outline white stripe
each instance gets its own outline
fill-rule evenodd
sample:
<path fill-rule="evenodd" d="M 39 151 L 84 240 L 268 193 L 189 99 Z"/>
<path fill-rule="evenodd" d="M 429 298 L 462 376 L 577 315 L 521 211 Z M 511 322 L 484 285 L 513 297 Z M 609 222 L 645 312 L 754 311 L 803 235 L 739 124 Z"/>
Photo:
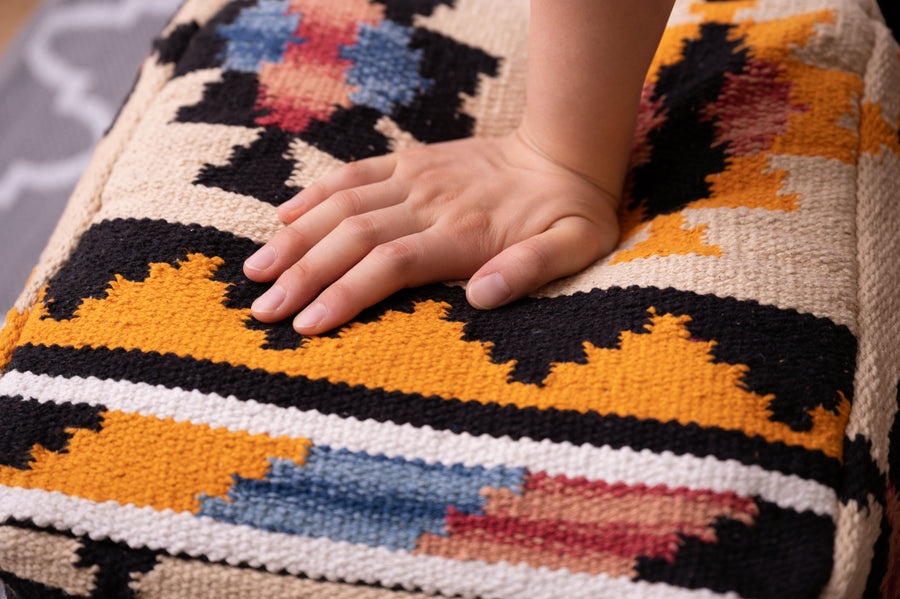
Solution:
<path fill-rule="evenodd" d="M 543 440 L 501 438 L 442 430 L 328 415 L 216 395 L 133 382 L 74 377 L 69 379 L 9 370 L 0 380 L 0 395 L 21 395 L 43 402 L 76 402 L 105 405 L 108 409 L 226 428 L 232 431 L 307 439 L 319 445 L 448 465 L 524 467 L 530 471 L 628 484 L 663 485 L 672 488 L 708 489 L 717 492 L 731 491 L 743 496 L 758 496 L 781 507 L 835 517 L 838 501 L 835 491 L 819 482 L 711 456 L 676 455 L 668 451 L 657 453 L 644 449 L 599 447 Z"/>
<path fill-rule="evenodd" d="M 303 573 L 310 577 L 351 582 L 361 581 L 449 595 L 476 596 L 509 599 L 530 599 L 615 597 L 622 599 L 707 599 L 738 598 L 734 593 L 720 594 L 705 590 L 690 590 L 664 584 L 633 581 L 625 577 L 593 575 L 504 563 L 491 564 L 475 561 L 462 561 L 334 541 L 260 531 L 247 526 L 227 524 L 185 512 L 161 511 L 110 502 L 101 503 L 43 490 L 0 487 L 0 522 L 9 517 L 21 520 L 31 519 L 39 526 L 51 526 L 80 535 L 89 533 L 92 538 L 109 538 L 132 546 L 166 550 L 170 555 L 182 552 L 195 557 L 204 556 L 216 562 L 243 563 L 273 571 L 285 570 L 293 574 Z"/>

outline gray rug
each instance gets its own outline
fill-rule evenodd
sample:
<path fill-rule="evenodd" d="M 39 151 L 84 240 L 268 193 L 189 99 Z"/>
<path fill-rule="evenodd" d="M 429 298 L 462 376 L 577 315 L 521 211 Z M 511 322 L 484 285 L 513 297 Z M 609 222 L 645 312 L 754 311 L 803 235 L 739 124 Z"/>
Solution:
<path fill-rule="evenodd" d="M 13 43 L 0 65 L 0 323 L 4 318 L 36 262 L 63 209 L 68 196 L 86 164 L 95 141 L 109 125 L 132 82 L 151 41 L 178 6 L 179 0 L 46 0 Z"/>

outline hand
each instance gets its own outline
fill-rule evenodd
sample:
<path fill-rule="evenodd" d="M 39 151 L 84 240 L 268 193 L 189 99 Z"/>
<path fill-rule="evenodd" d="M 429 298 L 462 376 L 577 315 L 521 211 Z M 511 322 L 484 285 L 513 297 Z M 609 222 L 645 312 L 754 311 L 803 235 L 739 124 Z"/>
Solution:
<path fill-rule="evenodd" d="M 612 250 L 618 239 L 615 197 L 526 144 L 516 133 L 502 138 L 472 138 L 418 147 L 345 165 L 324 176 L 278 208 L 278 215 L 287 225 L 243 264 L 246 277 L 258 282 L 275 281 L 272 287 L 252 304 L 252 316 L 263 322 L 276 322 L 304 308 L 292 323 L 297 332 L 310 335 L 324 332 L 349 321 L 359 312 L 403 288 L 468 277 L 467 299 L 475 308 L 488 309 L 508 303 L 557 278 L 577 272 Z"/>

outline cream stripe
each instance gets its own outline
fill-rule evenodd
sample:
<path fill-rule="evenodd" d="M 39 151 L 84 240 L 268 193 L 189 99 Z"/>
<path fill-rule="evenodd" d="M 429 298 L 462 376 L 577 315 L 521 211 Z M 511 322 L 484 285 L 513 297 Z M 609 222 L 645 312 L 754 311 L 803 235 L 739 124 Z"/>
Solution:
<path fill-rule="evenodd" d="M 527 0 L 509 0 L 493 3 L 476 0 L 457 0 L 451 7 L 443 4 L 438 5 L 430 15 L 414 15 L 414 26 L 426 28 L 451 38 L 457 41 L 483 50 L 490 55 L 508 57 L 516 50 L 527 50 L 527 35 L 529 19 L 529 8 Z"/>
<path fill-rule="evenodd" d="M 856 225 L 857 240 L 856 257 L 859 262 L 858 296 L 859 300 L 858 354 L 854 385 L 854 401 L 845 435 L 851 439 L 861 435 L 870 443 L 871 455 L 882 473 L 890 470 L 889 453 L 897 448 L 891 446 L 891 428 L 897 420 L 897 384 L 900 377 L 900 259 L 900 205 L 897 201 L 897 182 L 900 178 L 900 157 L 883 145 L 878 156 L 863 151 L 859 156 Z M 851 500 L 837 515 L 833 569 L 828 585 L 822 593 L 822 599 L 833 599 L 863 596 L 868 582 L 875 544 L 879 538 L 884 507 L 872 496 L 863 505 Z M 892 112 L 889 122 L 895 127 L 900 99 L 900 66 L 898 62 L 898 45 L 889 31 L 879 23 L 874 29 L 876 36 L 865 79 L 865 93 L 860 102 L 877 102 Z"/>
<path fill-rule="evenodd" d="M 499 599 L 592 599 L 598 597 L 615 597 L 621 599 L 690 599 L 739 598 L 735 593 L 718 594 L 704 589 L 694 590 L 601 575 L 573 574 L 564 569 L 553 571 L 503 563 L 466 562 L 333 541 L 259 531 L 246 526 L 221 523 L 205 517 L 118 504 L 114 502 L 97 503 L 56 492 L 29 489 L 0 487 L 0 518 L 33 519 L 36 525 L 70 529 L 76 534 L 90 533 L 93 538 L 108 538 L 137 547 L 146 547 L 233 563 L 245 563 L 270 570 L 350 582 L 361 581 L 449 595 L 492 597 Z"/>
<path fill-rule="evenodd" d="M 845 505 L 841 505 L 836 518 L 836 529 L 834 549 L 834 565 L 827 585 L 818 599 L 843 599 L 863 597 L 874 555 L 874 545 L 881 531 L 881 521 L 885 509 L 876 501 L 871 501 L 862 506 L 855 500 L 851 500 Z"/>
<path fill-rule="evenodd" d="M 428 599 L 428 595 L 418 593 L 316 580 L 198 561 L 161 556 L 157 564 L 150 572 L 132 574 L 133 581 L 130 585 L 140 599 L 241 599 L 248 597 L 262 597 L 267 599 L 288 598 L 319 599 Z"/>
<path fill-rule="evenodd" d="M 74 402 L 105 405 L 109 409 L 227 428 L 234 431 L 309 439 L 315 444 L 434 463 L 516 467 L 524 467 L 531 471 L 629 484 L 664 485 L 673 488 L 709 489 L 716 492 L 731 491 L 743 496 L 759 496 L 782 507 L 834 517 L 838 502 L 834 490 L 817 482 L 730 460 L 634 450 L 630 448 L 617 449 L 526 439 L 495 438 L 488 435 L 475 436 L 422 427 L 365 421 L 241 400 L 237 398 L 124 381 L 55 377 L 9 370 L 0 381 L 0 395 L 23 395 L 39 401 Z"/>
<path fill-rule="evenodd" d="M 735 12 L 734 22 L 753 20 L 759 23 L 793 17 L 799 15 L 825 10 L 839 11 L 839 17 L 852 10 L 854 13 L 861 12 L 861 4 L 875 5 L 867 0 L 861 1 L 857 0 L 757 0 L 752 6 L 741 8 Z M 851 37 L 848 41 L 860 42 L 858 38 Z M 821 28 L 817 28 L 816 34 L 821 35 Z M 836 54 L 834 49 L 828 54 Z"/>
<path fill-rule="evenodd" d="M 194 0 L 183 3 L 184 4 L 163 31 L 163 35 L 169 35 L 178 25 L 190 23 L 194 21 L 201 25 L 205 25 L 216 13 L 224 7 L 228 0 Z"/>
<path fill-rule="evenodd" d="M 882 146 L 882 157 L 862 153 L 859 163 L 860 180 L 858 219 L 859 259 L 860 263 L 859 298 L 859 347 L 854 388 L 854 406 L 847 428 L 847 436 L 852 438 L 857 434 L 862 434 L 872 441 L 872 457 L 883 472 L 889 468 L 890 432 L 897 409 L 897 386 L 900 375 L 900 275 L 900 210 L 896 199 L 897 183 L 900 179 L 900 157 Z"/>
<path fill-rule="evenodd" d="M 284 225 L 277 217 L 274 206 L 251 197 L 217 188 L 192 183 L 206 164 L 220 166 L 228 163 L 235 147 L 248 147 L 259 138 L 263 129 L 203 123 L 177 123 L 178 109 L 201 102 L 206 85 L 222 82 L 222 69 L 201 69 L 171 80 L 162 89 L 152 105 L 148 107 L 135 131 L 135 139 L 123 151 L 103 191 L 102 208 L 95 220 L 122 218 L 145 218 L 166 220 L 171 223 L 192 224 L 214 227 L 260 243 L 266 241 Z"/>
<path fill-rule="evenodd" d="M 60 589 L 73 596 L 89 596 L 94 589 L 94 577 L 99 568 L 95 565 L 84 568 L 76 568 L 74 564 L 81 559 L 76 553 L 81 546 L 79 541 L 64 536 L 51 534 L 38 531 L 11 527 L 0 527 L 0 548 L 11 548 L 0 551 L 0 569 L 13 574 L 17 577 Z"/>

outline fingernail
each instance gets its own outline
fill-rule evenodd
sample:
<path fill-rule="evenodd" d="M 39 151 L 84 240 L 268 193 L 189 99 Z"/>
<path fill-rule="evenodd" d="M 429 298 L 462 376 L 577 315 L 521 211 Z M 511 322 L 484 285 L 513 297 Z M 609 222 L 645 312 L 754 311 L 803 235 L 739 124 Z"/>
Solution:
<path fill-rule="evenodd" d="M 280 205 L 277 210 L 279 217 L 288 216 L 298 211 L 303 205 L 303 200 L 295 196 L 293 198 Z"/>
<path fill-rule="evenodd" d="M 265 313 L 274 312 L 282 303 L 286 296 L 286 292 L 284 288 L 278 285 L 274 285 L 266 292 L 254 301 L 251 309 L 255 312 Z"/>
<path fill-rule="evenodd" d="M 468 291 L 469 300 L 475 308 L 484 309 L 488 309 L 499 305 L 509 298 L 511 291 L 501 274 L 495 272 L 481 278 L 470 284 Z"/>
<path fill-rule="evenodd" d="M 278 217 L 285 223 L 292 222 L 309 208 L 308 203 L 305 199 L 304 191 L 302 191 L 278 207 L 277 212 Z"/>
<path fill-rule="evenodd" d="M 260 271 L 267 269 L 275 262 L 277 256 L 275 250 L 268 246 L 264 246 L 257 251 L 246 260 L 244 264 L 249 269 Z"/>
<path fill-rule="evenodd" d="M 327 313 L 326 309 L 320 302 L 315 302 L 309 306 L 298 315 L 294 321 L 294 329 L 306 329 L 315 327 L 317 325 L 323 320 Z"/>

